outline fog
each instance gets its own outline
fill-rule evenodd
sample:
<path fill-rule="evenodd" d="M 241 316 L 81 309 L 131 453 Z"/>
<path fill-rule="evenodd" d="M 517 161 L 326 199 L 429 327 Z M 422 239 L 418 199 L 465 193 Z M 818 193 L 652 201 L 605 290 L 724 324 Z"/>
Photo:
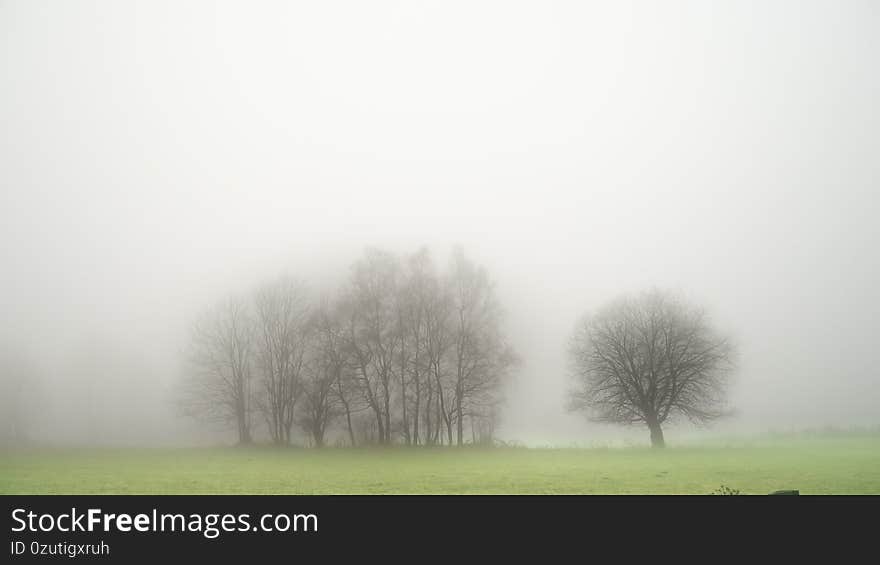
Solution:
<path fill-rule="evenodd" d="M 703 432 L 684 425 L 669 436 L 879 425 L 880 379 L 876 362 L 880 308 L 880 228 L 876 219 L 880 194 L 880 72 L 880 7 L 869 1 L 515 2 L 49 2 L 0 1 L 0 337 L 5 363 L 29 382 L 3 409 L 26 412 L 28 440 L 58 444 L 181 445 L 214 440 L 201 425 L 177 416 L 172 404 L 190 328 L 197 314 L 231 292 L 246 292 L 265 278 L 290 272 L 319 292 L 338 284 L 367 245 L 407 254 L 427 244 L 441 266 L 456 243 L 489 270 L 506 311 L 505 328 L 522 361 L 508 385 L 500 437 L 539 446 L 645 436 L 645 431 L 600 426 L 565 411 L 566 342 L 580 316 L 621 294 L 655 287 L 671 289 L 702 305 L 738 345 L 738 367 L 729 397 L 736 414 Z"/>

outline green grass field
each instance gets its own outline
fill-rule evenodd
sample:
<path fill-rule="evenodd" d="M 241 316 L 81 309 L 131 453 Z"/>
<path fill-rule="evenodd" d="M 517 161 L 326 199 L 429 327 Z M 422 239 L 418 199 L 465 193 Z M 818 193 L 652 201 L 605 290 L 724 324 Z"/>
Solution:
<path fill-rule="evenodd" d="M 269 448 L 161 449 L 32 449 L 0 451 L 0 493 L 43 494 L 66 493 L 164 493 L 352 494 L 369 493 L 398 494 L 415 493 L 708 494 L 723 484 L 746 494 L 762 494 L 781 489 L 798 489 L 804 494 L 880 494 L 880 436 L 852 438 L 805 439 L 710 447 L 672 447 L 662 451 L 643 448 L 541 449 L 509 448 L 487 449 L 273 449 Z"/>

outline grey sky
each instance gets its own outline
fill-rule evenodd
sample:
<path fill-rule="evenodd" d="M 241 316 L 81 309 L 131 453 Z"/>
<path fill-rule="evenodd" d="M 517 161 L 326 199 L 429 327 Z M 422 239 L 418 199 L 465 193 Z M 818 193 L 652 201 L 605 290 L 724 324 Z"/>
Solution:
<path fill-rule="evenodd" d="M 564 343 L 578 316 L 620 293 L 655 286 L 677 289 L 706 306 L 740 344 L 740 369 L 732 397 L 739 414 L 724 426 L 754 429 L 879 423 L 880 379 L 876 366 L 880 312 L 880 231 L 876 217 L 880 199 L 879 6 L 870 1 L 514 2 L 52 2 L 3 0 L 0 4 L 0 297 L 2 343 L 41 366 L 50 414 L 41 425 L 45 435 L 88 433 L 84 414 L 71 406 L 81 383 L 106 373 L 87 413 L 97 427 L 115 426 L 119 442 L 175 439 L 182 424 L 168 419 L 168 399 L 189 325 L 197 312 L 229 291 L 243 290 L 264 277 L 288 270 L 321 285 L 344 275 L 348 264 L 368 244 L 405 252 L 430 244 L 441 264 L 455 242 L 489 267 L 507 306 L 510 333 L 525 362 L 509 391 L 504 436 L 534 442 L 587 441 L 601 431 L 562 411 L 565 376 Z M 126 415 L 111 406 L 118 395 L 141 399 Z"/>

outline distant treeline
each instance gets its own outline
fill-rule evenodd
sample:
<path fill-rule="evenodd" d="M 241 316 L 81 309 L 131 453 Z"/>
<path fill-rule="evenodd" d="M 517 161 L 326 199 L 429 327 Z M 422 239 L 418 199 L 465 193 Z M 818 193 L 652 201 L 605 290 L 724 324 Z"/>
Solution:
<path fill-rule="evenodd" d="M 802 437 L 811 438 L 834 437 L 861 436 L 873 436 L 880 435 L 880 425 L 854 425 L 846 426 L 826 425 L 821 427 L 809 427 L 801 429 L 781 430 L 775 429 L 771 429 L 767 432 L 767 436 L 781 438 L 795 438 Z"/>
<path fill-rule="evenodd" d="M 517 360 L 502 331 L 502 311 L 486 270 L 470 261 L 459 248 L 453 251 L 447 268 L 439 272 L 426 248 L 405 257 L 370 248 L 351 268 L 350 276 L 335 293 L 321 296 L 311 292 L 303 281 L 287 276 L 271 279 L 246 295 L 230 296 L 203 314 L 194 326 L 180 398 L 183 411 L 198 418 L 221 422 L 235 429 L 239 443 L 267 440 L 280 445 L 290 444 L 300 429 L 309 444 L 320 447 L 331 441 L 337 444 L 462 445 L 468 443 L 492 443 L 498 419 L 502 385 Z"/>

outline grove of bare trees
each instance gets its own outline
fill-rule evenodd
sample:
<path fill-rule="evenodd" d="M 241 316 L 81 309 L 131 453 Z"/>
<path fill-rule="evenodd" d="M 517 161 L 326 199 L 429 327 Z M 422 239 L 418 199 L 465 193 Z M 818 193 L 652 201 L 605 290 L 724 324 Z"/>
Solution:
<path fill-rule="evenodd" d="M 592 316 L 585 317 L 572 336 L 569 350 L 572 374 L 575 385 L 569 396 L 569 409 L 587 413 L 593 420 L 627 425 L 642 424 L 649 428 L 652 447 L 664 447 L 663 425 L 679 416 L 697 424 L 709 422 L 724 415 L 726 378 L 731 368 L 734 349 L 728 338 L 716 332 L 704 311 L 669 293 L 655 290 L 636 296 L 625 296 L 609 304 Z"/>
<path fill-rule="evenodd" d="M 264 284 L 247 297 L 228 298 L 204 314 L 193 327 L 180 400 L 186 414 L 223 423 L 236 430 L 238 442 L 245 444 L 256 440 L 257 430 L 264 430 L 268 441 L 283 445 L 291 443 L 298 427 L 307 443 L 321 448 L 331 440 L 338 444 L 457 445 L 492 442 L 497 425 L 503 385 L 518 359 L 504 337 L 502 310 L 486 270 L 470 261 L 459 248 L 453 252 L 448 269 L 438 270 L 426 248 L 404 258 L 378 249 L 368 249 L 352 267 L 349 278 L 333 295 L 314 296 L 301 281 L 285 277 Z"/>

